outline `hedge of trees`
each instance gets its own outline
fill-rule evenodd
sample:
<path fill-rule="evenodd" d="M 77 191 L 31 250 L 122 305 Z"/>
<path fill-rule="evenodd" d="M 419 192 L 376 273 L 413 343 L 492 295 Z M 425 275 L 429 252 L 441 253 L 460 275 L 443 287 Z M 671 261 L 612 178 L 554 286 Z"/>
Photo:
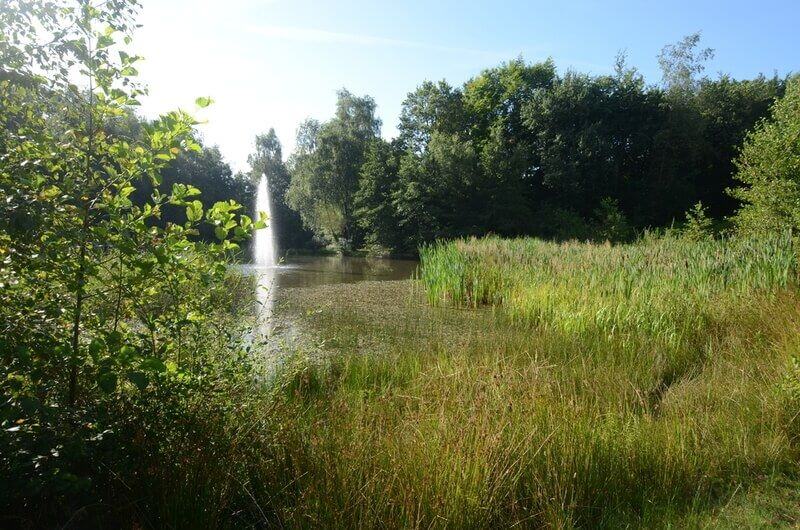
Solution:
<path fill-rule="evenodd" d="M 294 209 L 306 228 L 303 234 L 297 217 L 283 229 L 284 239 L 300 245 L 312 232 L 317 241 L 345 250 L 367 249 L 378 252 L 414 253 L 420 244 L 437 239 L 494 233 L 505 236 L 531 235 L 551 239 L 628 239 L 644 228 L 667 227 L 682 221 L 688 209 L 700 202 L 702 211 L 718 221 L 735 214 L 745 196 L 725 191 L 736 185 L 736 157 L 749 131 L 769 115 L 771 106 L 785 93 L 788 78 L 760 76 L 742 81 L 723 74 L 713 80 L 703 74 L 705 61 L 714 55 L 711 49 L 701 49 L 698 34 L 664 48 L 659 58 L 664 80 L 658 85 L 650 84 L 620 56 L 612 75 L 591 75 L 571 71 L 559 75 L 553 60 L 531 64 L 519 58 L 486 70 L 457 88 L 444 81 L 424 82 L 403 101 L 398 137 L 390 142 L 382 138 L 374 99 L 340 90 L 335 115 L 325 123 L 309 119 L 299 127 L 296 150 L 284 165 L 274 132 L 258 139 L 272 146 L 253 157 L 254 168 L 279 183 L 273 199 L 284 216 Z"/>

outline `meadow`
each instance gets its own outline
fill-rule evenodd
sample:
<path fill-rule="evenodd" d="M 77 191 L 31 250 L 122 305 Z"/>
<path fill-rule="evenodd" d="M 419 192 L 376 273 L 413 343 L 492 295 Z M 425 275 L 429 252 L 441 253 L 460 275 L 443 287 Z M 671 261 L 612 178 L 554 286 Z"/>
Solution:
<path fill-rule="evenodd" d="M 205 325 L 187 329 L 183 343 L 203 366 L 196 373 L 169 368 L 142 390 L 123 382 L 98 407 L 102 423 L 109 426 L 77 461 L 88 478 L 80 496 L 56 489 L 35 489 L 42 479 L 25 479 L 25 489 L 9 490 L 23 528 L 58 519 L 82 526 L 127 525 L 176 528 L 477 528 L 500 527 L 543 528 L 726 528 L 795 527 L 800 521 L 800 479 L 797 468 L 800 428 L 800 300 L 795 241 L 788 235 L 768 239 L 694 242 L 670 235 L 622 245 L 489 238 L 451 241 L 422 249 L 418 278 L 401 281 L 371 281 L 279 290 L 275 312 L 283 320 L 266 351 L 260 342 L 247 343 L 254 279 L 231 269 L 224 284 L 209 297 Z M 38 458 L 40 473 L 58 472 L 61 458 Z M 80 485 L 60 471 L 52 479 L 76 489 Z M 61 452 L 74 451 L 53 432 Z M 47 507 L 32 516 L 27 510 L 34 506 Z"/>
<path fill-rule="evenodd" d="M 270 439 L 256 473 L 273 484 L 262 491 L 264 517 L 290 526 L 365 527 L 681 527 L 790 526 L 799 522 L 796 492 L 798 373 L 795 355 L 800 344 L 800 318 L 795 243 L 788 235 L 764 241 L 691 242 L 669 237 L 620 246 L 497 239 L 463 240 L 427 247 L 422 253 L 419 281 L 370 282 L 287 291 L 285 310 L 298 314 L 320 342 L 283 365 L 269 408 L 254 431 Z"/>

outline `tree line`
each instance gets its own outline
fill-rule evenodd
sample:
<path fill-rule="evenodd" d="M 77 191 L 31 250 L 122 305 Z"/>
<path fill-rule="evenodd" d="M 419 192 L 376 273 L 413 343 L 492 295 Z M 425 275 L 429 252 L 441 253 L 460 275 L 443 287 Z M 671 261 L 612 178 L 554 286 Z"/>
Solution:
<path fill-rule="evenodd" d="M 700 47 L 699 33 L 664 48 L 658 58 L 664 78 L 659 85 L 646 83 L 642 75 L 618 56 L 613 75 L 592 75 L 570 71 L 560 75 L 553 60 L 532 64 L 519 58 L 485 70 L 457 88 L 444 81 L 421 83 L 403 102 L 397 139 L 383 140 L 374 98 L 340 90 L 334 116 L 324 123 L 310 118 L 298 127 L 296 149 L 285 163 L 274 130 L 257 138 L 257 151 L 250 159 L 254 178 L 266 173 L 270 181 L 282 246 L 306 246 L 313 241 L 345 251 L 364 249 L 378 253 L 414 253 L 421 244 L 438 239 L 494 233 L 503 236 L 534 236 L 549 239 L 629 240 L 646 228 L 668 227 L 681 222 L 690 208 L 723 223 L 739 209 L 745 196 L 727 191 L 738 185 L 736 159 L 749 131 L 769 115 L 772 105 L 785 94 L 789 77 L 763 76 L 739 81 L 726 74 L 713 79 L 704 75 L 704 65 L 714 52 Z"/>
<path fill-rule="evenodd" d="M 255 183 L 266 174 L 272 197 L 272 220 L 280 249 L 319 249 L 326 246 L 344 252 L 363 250 L 378 254 L 415 254 L 420 245 L 439 239 L 484 235 L 531 236 L 555 240 L 630 240 L 645 229 L 664 228 L 698 222 L 710 231 L 741 225 L 733 217 L 753 196 L 741 160 L 743 143 L 786 92 L 792 76 L 763 76 L 740 80 L 724 74 L 712 79 L 704 74 L 705 62 L 714 56 L 711 49 L 701 47 L 699 33 L 663 48 L 659 58 L 663 81 L 652 85 L 620 55 L 611 75 L 592 75 L 571 71 L 560 75 L 553 60 L 532 64 L 519 58 L 485 70 L 457 88 L 444 81 L 425 81 L 408 95 L 402 105 L 397 138 L 384 140 L 374 98 L 339 90 L 334 117 L 324 122 L 309 118 L 298 126 L 295 151 L 286 158 L 274 129 L 257 136 L 248 171 L 234 173 L 215 146 L 203 146 L 197 151 L 182 152 L 162 169 L 162 190 L 170 190 L 173 183 L 185 183 L 206 190 L 201 198 L 205 207 L 229 198 L 253 208 Z M 114 125 L 135 138 L 147 123 L 131 113 Z M 131 197 L 135 204 L 143 204 L 153 191 L 147 179 L 142 180 Z M 166 208 L 158 223 L 185 222 L 183 210 Z M 212 227 L 202 227 L 200 238 L 214 241 Z"/>
<path fill-rule="evenodd" d="M 519 58 L 485 70 L 457 88 L 444 81 L 424 81 L 402 103 L 397 138 L 384 140 L 374 98 L 339 90 L 334 117 L 325 122 L 309 118 L 298 126 L 295 151 L 286 158 L 274 129 L 257 136 L 247 172 L 233 172 L 216 146 L 208 146 L 195 134 L 198 149 L 180 153 L 160 170 L 160 190 L 166 194 L 176 182 L 205 190 L 200 199 L 206 209 L 220 200 L 233 200 L 254 209 L 255 183 L 266 174 L 272 197 L 272 220 L 280 249 L 319 249 L 326 246 L 344 252 L 364 250 L 377 254 L 415 254 L 420 245 L 439 239 L 484 235 L 531 236 L 555 240 L 630 240 L 646 229 L 703 225 L 710 231 L 743 225 L 744 215 L 734 215 L 754 198 L 788 192 L 785 184 L 770 185 L 769 194 L 748 191 L 756 178 L 741 157 L 764 149 L 742 148 L 749 134 L 755 135 L 777 101 L 783 99 L 792 76 L 759 76 L 741 81 L 724 74 L 713 79 L 704 75 L 704 65 L 714 51 L 701 48 L 699 33 L 664 48 L 658 58 L 663 76 L 660 84 L 651 84 L 620 55 L 611 75 L 592 75 L 570 71 L 560 75 L 553 60 L 532 64 Z M 148 123 L 129 110 L 105 126 L 130 138 L 140 138 Z M 792 217 L 759 207 L 762 214 L 747 226 L 784 226 L 775 217 Z M 139 180 L 131 197 L 134 204 L 144 205 L 154 188 L 147 178 Z M 155 224 L 185 223 L 184 209 L 166 206 Z M 214 242 L 213 226 L 199 227 L 199 238 Z M 788 152 L 770 148 L 772 157 Z"/>

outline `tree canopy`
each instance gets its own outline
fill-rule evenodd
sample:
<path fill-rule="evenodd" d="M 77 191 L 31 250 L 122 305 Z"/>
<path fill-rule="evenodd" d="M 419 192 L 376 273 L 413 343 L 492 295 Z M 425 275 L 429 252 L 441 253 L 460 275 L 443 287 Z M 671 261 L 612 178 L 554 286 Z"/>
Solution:
<path fill-rule="evenodd" d="M 800 228 L 800 77 L 794 77 L 788 84 L 785 96 L 773 106 L 770 119 L 762 121 L 752 133 L 748 135 L 736 164 L 737 170 L 736 179 L 743 184 L 732 192 L 735 197 L 743 201 L 744 205 L 735 217 L 736 224 L 744 231 L 759 233 Z"/>
<path fill-rule="evenodd" d="M 488 69 L 456 88 L 444 81 L 422 83 L 402 104 L 397 139 L 389 143 L 381 137 L 373 99 L 340 91 L 335 116 L 324 124 L 309 119 L 298 130 L 297 151 L 289 158 L 287 202 L 319 240 L 346 250 L 365 248 L 380 252 L 414 253 L 421 244 L 437 239 L 492 233 L 508 236 L 527 235 L 558 239 L 626 239 L 647 228 L 665 227 L 684 222 L 687 210 L 700 201 L 710 217 L 720 220 L 734 214 L 743 195 L 730 196 L 725 190 L 735 184 L 733 160 L 748 131 L 767 115 L 772 104 L 783 95 L 787 81 L 776 76 L 737 80 L 723 74 L 714 80 L 704 75 L 705 64 L 714 50 L 700 48 L 700 34 L 694 34 L 666 47 L 658 57 L 664 74 L 662 84 L 650 84 L 620 56 L 612 75 L 590 75 L 572 71 L 559 74 L 553 61 L 530 64 L 519 58 Z"/>
<path fill-rule="evenodd" d="M 380 120 L 375 117 L 376 104 L 371 97 L 356 97 L 345 89 L 338 93 L 337 109 L 334 118 L 322 124 L 311 121 L 305 123 L 298 132 L 298 152 L 291 158 L 292 176 L 287 195 L 289 205 L 298 211 L 304 222 L 321 237 L 345 249 L 356 248 L 363 242 L 363 235 L 355 219 L 354 198 L 359 186 L 359 176 L 368 146 L 380 133 Z"/>

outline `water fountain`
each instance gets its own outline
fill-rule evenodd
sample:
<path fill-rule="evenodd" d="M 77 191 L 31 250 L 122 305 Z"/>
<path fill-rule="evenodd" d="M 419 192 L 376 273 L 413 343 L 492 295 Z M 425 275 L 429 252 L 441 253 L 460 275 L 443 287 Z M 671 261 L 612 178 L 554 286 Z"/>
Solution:
<path fill-rule="evenodd" d="M 258 280 L 256 288 L 256 295 L 257 309 L 261 323 L 261 330 L 264 335 L 270 335 L 272 330 L 272 317 L 275 301 L 275 268 L 277 264 L 276 255 L 277 257 L 275 238 L 275 221 L 271 211 L 271 200 L 268 182 L 266 175 L 262 175 L 257 188 L 255 209 L 257 217 L 263 212 L 268 216 L 267 227 L 256 231 L 254 236 L 253 253 L 253 259 L 258 271 Z"/>
<path fill-rule="evenodd" d="M 266 213 L 269 219 L 267 227 L 256 231 L 253 250 L 254 263 L 261 267 L 268 267 L 276 265 L 276 249 L 274 233 L 275 222 L 271 210 L 271 200 L 268 182 L 266 175 L 262 175 L 257 188 L 255 209 L 258 216 L 262 212 Z"/>

